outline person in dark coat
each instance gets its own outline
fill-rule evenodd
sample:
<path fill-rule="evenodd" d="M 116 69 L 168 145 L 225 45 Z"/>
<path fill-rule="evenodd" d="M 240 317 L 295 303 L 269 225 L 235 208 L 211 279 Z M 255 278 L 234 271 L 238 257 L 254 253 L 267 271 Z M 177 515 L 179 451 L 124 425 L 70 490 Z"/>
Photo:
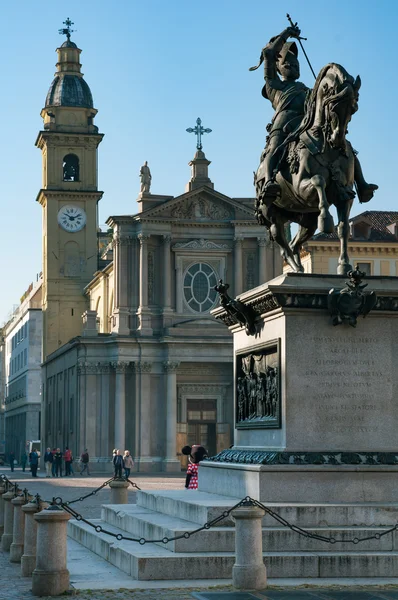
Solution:
<path fill-rule="evenodd" d="M 61 478 L 62 476 L 62 461 L 63 457 L 62 453 L 58 447 L 57 450 L 54 456 L 55 466 L 56 477 L 60 476 Z"/>
<path fill-rule="evenodd" d="M 47 449 L 44 455 L 44 462 L 46 470 L 46 478 L 50 478 L 52 473 L 53 464 L 54 458 L 54 456 L 50 448 L 47 448 Z"/>
<path fill-rule="evenodd" d="M 25 472 L 27 461 L 28 460 L 27 457 L 26 452 L 23 452 L 21 458 L 21 465 L 23 472 Z"/>
<path fill-rule="evenodd" d="M 37 477 L 37 472 L 39 460 L 39 457 L 35 449 L 30 454 L 29 456 L 30 466 L 32 474 L 32 477 Z"/>
<path fill-rule="evenodd" d="M 15 457 L 15 455 L 13 451 L 11 451 L 9 455 L 9 459 L 10 467 L 12 472 L 14 471 Z"/>
<path fill-rule="evenodd" d="M 117 478 L 122 478 L 122 471 L 124 467 L 124 461 L 123 457 L 120 452 L 120 450 L 117 450 L 115 455 L 113 459 L 114 469 L 114 476 Z"/>

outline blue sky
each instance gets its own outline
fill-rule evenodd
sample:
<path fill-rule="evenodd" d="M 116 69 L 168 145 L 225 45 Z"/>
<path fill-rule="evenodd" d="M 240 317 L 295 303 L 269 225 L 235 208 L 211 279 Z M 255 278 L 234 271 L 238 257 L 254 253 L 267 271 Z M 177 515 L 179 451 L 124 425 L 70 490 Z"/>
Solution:
<path fill-rule="evenodd" d="M 82 50 L 82 70 L 91 89 L 98 112 L 96 123 L 105 136 L 99 150 L 99 188 L 105 192 L 100 204 L 100 224 L 111 214 L 134 214 L 139 187 L 138 169 L 147 159 L 152 172 L 152 193 L 179 195 L 190 177 L 188 163 L 195 151 L 195 138 L 184 131 L 200 116 L 204 125 L 214 131 L 202 141 L 207 157 L 211 161 L 210 174 L 217 190 L 232 197 L 253 196 L 252 177 L 265 141 L 265 126 L 272 116 L 271 105 L 261 97 L 263 71 L 249 72 L 248 68 L 257 63 L 261 48 L 287 25 L 286 12 L 299 22 L 307 51 L 316 73 L 328 62 L 339 62 L 354 76 L 360 73 L 362 81 L 359 110 L 351 122 L 349 138 L 358 151 L 367 179 L 381 186 L 372 202 L 362 207 L 355 203 L 354 214 L 367 210 L 397 210 L 397 198 L 394 174 L 397 170 L 397 63 L 396 31 L 398 4 L 389 0 L 301 1 L 272 2 L 268 0 L 202 0 L 196 3 L 179 0 L 95 0 L 70 0 L 65 9 L 60 3 L 20 0 L 1 5 L 2 29 L 0 47 L 3 58 L 0 108 L 2 116 L 1 183 L 2 232 L 5 257 L 0 305 L 0 316 L 4 319 L 41 268 L 41 206 L 34 201 L 41 186 L 41 154 L 33 144 L 42 125 L 40 112 L 55 71 L 56 49 L 63 41 L 57 32 L 68 15 L 75 23 L 72 38 Z M 313 77 L 301 53 L 301 81 L 311 86 Z"/>

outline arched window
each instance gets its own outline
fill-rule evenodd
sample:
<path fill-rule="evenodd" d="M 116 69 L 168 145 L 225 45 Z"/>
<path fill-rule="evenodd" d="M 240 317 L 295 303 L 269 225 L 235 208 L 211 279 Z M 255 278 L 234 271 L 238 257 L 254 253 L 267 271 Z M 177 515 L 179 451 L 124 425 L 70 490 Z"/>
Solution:
<path fill-rule="evenodd" d="M 63 180 L 72 182 L 75 181 L 79 181 L 79 158 L 74 154 L 69 154 L 64 157 L 63 162 Z"/>

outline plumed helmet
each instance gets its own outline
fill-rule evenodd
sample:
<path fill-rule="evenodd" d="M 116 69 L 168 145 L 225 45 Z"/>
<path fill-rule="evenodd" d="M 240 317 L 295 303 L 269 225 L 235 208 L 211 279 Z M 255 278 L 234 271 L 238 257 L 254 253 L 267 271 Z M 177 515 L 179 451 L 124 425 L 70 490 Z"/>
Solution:
<path fill-rule="evenodd" d="M 279 53 L 278 58 L 278 63 L 282 64 L 289 56 L 287 55 L 291 54 L 293 56 L 298 57 L 298 48 L 295 42 L 291 41 L 292 42 L 286 42 Z"/>

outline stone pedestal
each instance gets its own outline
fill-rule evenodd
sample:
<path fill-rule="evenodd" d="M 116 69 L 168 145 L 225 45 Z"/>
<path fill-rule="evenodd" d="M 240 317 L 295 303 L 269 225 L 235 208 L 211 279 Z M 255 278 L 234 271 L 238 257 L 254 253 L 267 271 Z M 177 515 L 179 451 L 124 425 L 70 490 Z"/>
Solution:
<path fill-rule="evenodd" d="M 114 480 L 110 482 L 111 495 L 110 504 L 128 504 L 128 493 L 129 483 L 124 480 Z"/>
<path fill-rule="evenodd" d="M 18 496 L 11 501 L 14 507 L 13 524 L 13 540 L 10 547 L 10 562 L 21 562 L 21 558 L 23 553 L 24 543 L 25 516 L 22 510 L 22 506 L 28 502 L 23 494 L 22 496 Z"/>
<path fill-rule="evenodd" d="M 36 596 L 56 596 L 62 594 L 69 589 L 69 572 L 67 568 L 67 523 L 70 518 L 70 515 L 57 506 L 51 506 L 38 513 L 34 514 L 34 518 L 37 523 L 37 551 L 36 566 L 32 575 L 32 593 Z"/>
<path fill-rule="evenodd" d="M 397 441 L 398 417 L 395 394 L 398 384 L 398 279 L 390 277 L 367 277 L 368 288 L 377 294 L 378 303 L 366 318 L 359 317 L 356 329 L 346 324 L 333 327 L 328 308 L 329 291 L 333 288 L 341 289 L 345 286 L 346 278 L 330 275 L 309 275 L 288 273 L 241 295 L 239 299 L 256 312 L 257 336 L 248 336 L 240 325 L 231 325 L 231 318 L 221 306 L 211 313 L 230 326 L 234 336 L 236 421 L 234 447 L 218 454 L 212 462 L 202 463 L 200 470 L 200 490 L 222 494 L 229 493 L 240 498 L 249 495 L 266 502 L 285 502 L 396 501 L 394 483 L 398 475 L 398 445 Z"/>
<path fill-rule="evenodd" d="M 15 499 L 15 495 L 13 491 L 9 491 L 2 495 L 4 503 L 4 531 L 1 540 L 2 551 L 9 551 L 11 544 L 13 540 L 13 523 L 14 507 L 10 500 Z"/>
<path fill-rule="evenodd" d="M 232 516 L 235 522 L 235 562 L 232 575 L 234 588 L 248 590 L 257 590 L 265 588 L 267 581 L 266 568 L 263 561 L 262 534 L 262 518 L 264 515 L 264 511 L 258 507 L 250 505 L 238 508 L 232 512 Z"/>
<path fill-rule="evenodd" d="M 4 530 L 4 501 L 2 497 L 2 495 L 6 492 L 6 488 L 4 484 L 0 482 L 0 538 L 3 534 Z"/>
<path fill-rule="evenodd" d="M 22 511 L 25 516 L 24 552 L 21 558 L 21 573 L 23 577 L 29 577 L 31 576 L 36 565 L 36 549 L 37 527 L 37 523 L 34 518 L 34 514 L 38 513 L 42 509 L 38 507 L 37 502 L 30 502 L 22 506 Z M 42 505 L 43 508 L 48 505 Z"/>

